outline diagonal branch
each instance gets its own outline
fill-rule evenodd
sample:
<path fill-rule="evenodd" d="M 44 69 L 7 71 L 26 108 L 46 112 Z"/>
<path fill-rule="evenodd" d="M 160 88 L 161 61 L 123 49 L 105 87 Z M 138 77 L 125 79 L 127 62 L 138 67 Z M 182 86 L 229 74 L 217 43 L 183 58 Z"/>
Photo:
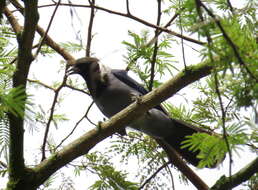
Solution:
<path fill-rule="evenodd" d="M 146 180 L 145 181 L 139 188 L 139 190 L 143 189 L 145 185 L 149 183 L 154 177 L 155 179 L 155 177 L 159 172 L 170 164 L 170 162 L 167 162 L 165 163 L 156 170 L 150 177 Z"/>
<path fill-rule="evenodd" d="M 208 190 L 209 189 L 207 185 L 205 183 L 199 176 L 195 174 L 193 170 L 184 162 L 178 152 L 171 147 L 166 144 L 161 140 L 160 139 L 156 139 L 156 140 L 159 144 L 165 151 L 167 154 L 169 158 L 171 163 L 183 173 L 192 183 L 197 189 L 206 190 Z"/>
<path fill-rule="evenodd" d="M 36 58 L 40 51 L 42 46 L 45 41 L 46 36 L 48 33 L 52 24 L 54 18 L 56 14 L 58 8 L 61 2 L 61 0 L 59 0 L 58 3 L 57 3 L 53 13 L 52 14 L 52 15 L 47 28 L 39 43 L 38 49 L 37 50 L 34 56 Z"/>
<path fill-rule="evenodd" d="M 184 70 L 177 75 L 172 79 L 171 79 L 156 89 L 144 96 L 138 101 L 130 105 L 107 121 L 101 123 L 101 129 L 98 128 L 91 130 L 82 136 L 65 147 L 54 155 L 40 163 L 34 170 L 37 174 L 38 182 L 40 184 L 56 171 L 76 158 L 87 153 L 97 144 L 117 131 L 148 110 L 158 104 L 167 99 L 186 86 L 210 74 L 213 68 L 210 61 L 206 61 L 197 65 L 188 67 L 188 70 Z"/>
<path fill-rule="evenodd" d="M 12 28 L 16 34 L 20 33 L 22 30 L 22 28 L 15 17 L 13 15 L 11 11 L 6 7 L 4 9 L 4 13 L 10 24 L 11 24 Z"/>
<path fill-rule="evenodd" d="M 37 26 L 36 29 L 38 33 L 39 33 L 41 37 L 45 36 L 45 43 L 54 50 L 58 53 L 66 60 L 74 60 L 73 56 L 63 48 L 59 45 L 47 34 L 44 33 L 46 33 L 43 28 L 42 28 L 39 26 Z M 16 7 L 23 16 L 24 14 L 24 9 L 20 3 L 18 1 L 14 0 L 10 0 L 10 1 L 14 7 Z M 57 5 L 55 4 L 54 4 L 55 6 Z"/>
<path fill-rule="evenodd" d="M 54 115 L 55 108 L 58 101 L 58 97 L 60 92 L 63 88 L 64 87 L 66 86 L 67 76 L 66 74 L 65 74 L 62 81 L 61 85 L 54 91 L 55 93 L 52 104 L 50 109 L 50 113 L 48 121 L 46 125 L 45 133 L 44 134 L 42 146 L 41 150 L 42 154 L 42 158 L 41 161 L 42 161 L 46 158 L 45 151 L 46 146 L 47 142 L 47 140 L 50 128 L 50 125 L 53 119 Z"/>

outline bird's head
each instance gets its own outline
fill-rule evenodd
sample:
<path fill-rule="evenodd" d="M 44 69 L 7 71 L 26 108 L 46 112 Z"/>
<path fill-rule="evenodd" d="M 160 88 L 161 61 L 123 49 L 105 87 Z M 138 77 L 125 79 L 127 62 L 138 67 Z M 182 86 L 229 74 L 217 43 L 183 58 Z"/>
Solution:
<path fill-rule="evenodd" d="M 100 71 L 100 66 L 98 62 L 100 61 L 96 58 L 90 57 L 85 57 L 83 58 L 78 59 L 73 63 L 71 64 L 71 68 L 67 71 L 67 75 L 77 74 L 81 75 L 84 79 L 86 79 L 92 75 L 99 75 Z"/>
<path fill-rule="evenodd" d="M 90 90 L 91 95 L 96 96 L 97 96 L 98 90 L 108 85 L 108 74 L 111 70 L 109 68 L 99 63 L 99 61 L 97 58 L 89 57 L 85 57 L 77 60 L 73 63 L 71 65 L 73 66 L 67 71 L 67 75 L 78 74 L 82 76 L 86 82 L 89 90 Z"/>

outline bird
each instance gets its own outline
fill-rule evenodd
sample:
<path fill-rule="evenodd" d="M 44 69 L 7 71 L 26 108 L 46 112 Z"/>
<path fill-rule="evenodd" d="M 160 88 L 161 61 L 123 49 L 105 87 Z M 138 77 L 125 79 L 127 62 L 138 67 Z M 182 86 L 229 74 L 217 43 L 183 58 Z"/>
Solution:
<path fill-rule="evenodd" d="M 87 87 L 94 102 L 102 113 L 108 118 L 111 117 L 125 108 L 132 103 L 139 97 L 149 93 L 146 89 L 135 80 L 129 76 L 126 70 L 112 69 L 105 65 L 100 63 L 99 59 L 92 57 L 84 57 L 76 60 L 68 71 L 68 75 L 78 74 L 85 80 Z M 152 137 L 160 139 L 173 148 L 189 163 L 197 167 L 200 161 L 201 160 L 197 157 L 198 151 L 193 152 L 186 148 L 182 148 L 182 142 L 187 139 L 184 137 L 199 133 L 206 133 L 210 134 L 210 132 L 201 128 L 177 119 L 171 118 L 164 108 L 160 105 L 158 105 L 149 110 L 144 114 L 134 121 L 133 121 L 126 127 L 129 127 L 144 133 Z"/>

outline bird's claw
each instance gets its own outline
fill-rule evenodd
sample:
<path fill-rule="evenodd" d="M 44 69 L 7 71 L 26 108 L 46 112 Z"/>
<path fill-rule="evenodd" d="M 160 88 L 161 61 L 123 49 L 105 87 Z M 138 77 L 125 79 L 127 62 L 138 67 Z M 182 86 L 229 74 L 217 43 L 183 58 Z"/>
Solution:
<path fill-rule="evenodd" d="M 97 128 L 97 129 L 100 133 L 101 129 L 101 126 L 103 122 L 102 121 L 98 121 Z"/>
<path fill-rule="evenodd" d="M 139 104 L 140 102 L 141 104 L 142 99 L 141 101 L 141 97 L 142 96 L 133 94 L 131 98 L 133 102 L 135 102 Z"/>

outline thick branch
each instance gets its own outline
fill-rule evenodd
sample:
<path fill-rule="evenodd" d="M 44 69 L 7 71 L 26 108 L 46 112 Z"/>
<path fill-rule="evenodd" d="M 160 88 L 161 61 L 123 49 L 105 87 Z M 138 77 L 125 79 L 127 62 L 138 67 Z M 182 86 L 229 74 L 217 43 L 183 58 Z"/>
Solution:
<path fill-rule="evenodd" d="M 36 167 L 35 170 L 38 174 L 37 176 L 39 184 L 46 180 L 49 176 L 62 167 L 76 158 L 86 153 L 95 146 L 99 142 L 113 134 L 118 130 L 127 125 L 141 115 L 151 108 L 159 104 L 173 95 L 181 89 L 190 84 L 210 74 L 213 67 L 211 66 L 209 61 L 207 61 L 194 66 L 189 66 L 188 69 L 181 72 L 174 78 L 170 80 L 158 88 L 152 91 L 143 97 L 138 101 L 132 104 L 117 114 L 107 121 L 101 124 L 101 129 L 94 129 L 90 131 L 83 135 L 79 138 L 68 145 L 63 149 L 48 159 L 44 160 L 41 164 Z"/>
<path fill-rule="evenodd" d="M 199 176 L 195 174 L 193 170 L 188 166 L 186 164 L 182 159 L 178 152 L 171 147 L 169 146 L 161 140 L 157 139 L 156 140 L 159 144 L 166 152 L 172 164 L 182 172 L 192 183 L 197 189 L 206 190 L 208 190 L 209 189 L 207 185 L 205 183 Z"/>
<path fill-rule="evenodd" d="M 4 13 L 10 24 L 11 24 L 12 28 L 16 34 L 20 33 L 22 30 L 22 28 L 19 24 L 16 19 L 11 12 L 6 6 L 4 9 Z"/>
<path fill-rule="evenodd" d="M 24 86 L 25 89 L 30 65 L 33 60 L 32 53 L 32 46 L 36 27 L 39 17 L 37 10 L 37 0 L 28 0 L 24 1 L 25 5 L 25 15 L 24 26 L 23 31 L 17 34 L 18 48 L 17 69 L 13 76 L 13 87 Z M 20 177 L 24 177 L 24 168 L 23 145 L 23 137 L 24 139 L 23 131 L 24 133 L 23 124 L 23 118 L 14 116 L 13 114 L 9 114 L 10 130 L 10 135 L 9 140 L 10 138 L 9 155 L 9 174 L 10 178 L 16 179 Z"/>
<path fill-rule="evenodd" d="M 220 190 L 231 189 L 246 181 L 252 176 L 258 172 L 258 158 L 257 158 L 250 163 L 235 174 L 229 177 L 222 176 L 216 183 L 216 184 L 209 189 L 213 190 Z"/>

